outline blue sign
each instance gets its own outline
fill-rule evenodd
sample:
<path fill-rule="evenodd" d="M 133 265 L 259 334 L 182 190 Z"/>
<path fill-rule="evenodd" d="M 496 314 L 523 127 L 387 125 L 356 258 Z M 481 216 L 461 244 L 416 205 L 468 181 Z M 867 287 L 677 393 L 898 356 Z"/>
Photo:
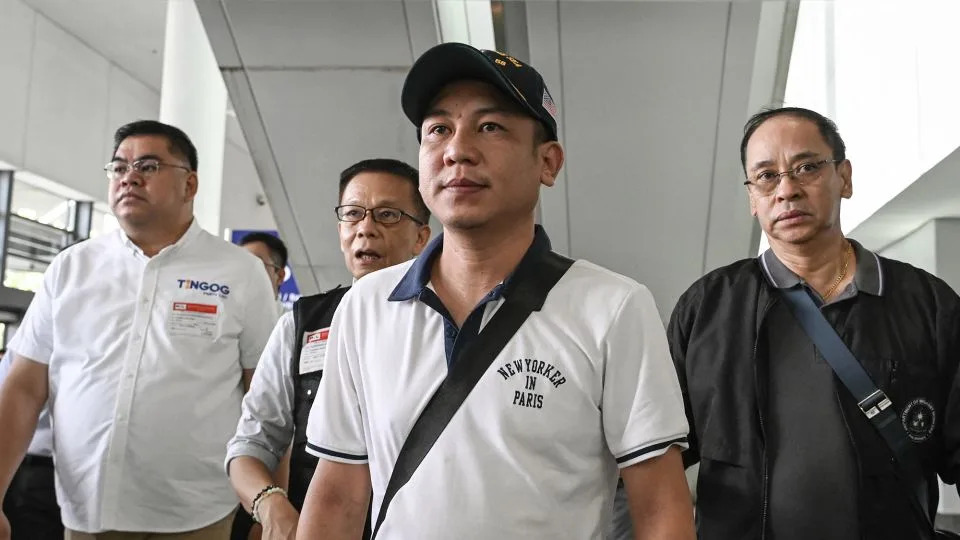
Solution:
<path fill-rule="evenodd" d="M 300 291 L 293 273 L 292 269 L 288 264 L 284 271 L 284 279 L 279 288 L 279 298 L 285 310 L 291 310 L 294 302 L 301 297 Z M 256 232 L 269 234 L 279 238 L 278 231 L 272 230 L 231 230 L 230 242 L 239 245 L 241 240 L 248 234 Z"/>

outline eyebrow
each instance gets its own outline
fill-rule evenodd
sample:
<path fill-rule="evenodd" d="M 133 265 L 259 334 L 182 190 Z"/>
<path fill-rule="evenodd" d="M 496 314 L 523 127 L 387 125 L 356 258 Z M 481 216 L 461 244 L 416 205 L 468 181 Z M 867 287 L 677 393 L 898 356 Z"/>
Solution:
<path fill-rule="evenodd" d="M 133 162 L 140 161 L 146 159 L 154 159 L 158 161 L 162 161 L 162 158 L 160 156 L 153 154 L 145 154 L 134 159 Z M 127 162 L 127 160 L 123 158 L 119 157 L 115 155 L 111 161 L 116 161 Z"/>
<path fill-rule="evenodd" d="M 359 204 L 362 202 L 357 199 L 345 199 L 342 204 L 347 205 L 359 206 L 363 206 L 366 208 L 377 208 L 388 207 L 393 208 L 400 209 L 399 202 L 394 200 L 390 199 L 379 201 L 374 206 L 367 207 L 363 204 Z"/>
<path fill-rule="evenodd" d="M 799 160 L 818 157 L 819 153 L 812 151 L 804 151 L 790 157 L 790 163 Z M 752 165 L 751 170 L 754 170 L 775 165 L 774 160 L 761 160 Z"/>
<path fill-rule="evenodd" d="M 513 116 L 523 115 L 518 110 L 498 105 L 494 105 L 487 107 L 483 107 L 471 112 L 471 116 L 480 116 L 488 114 L 501 114 Z M 444 109 L 435 108 L 427 111 L 424 116 L 424 120 L 434 116 L 449 117 L 453 116 L 450 112 Z"/>

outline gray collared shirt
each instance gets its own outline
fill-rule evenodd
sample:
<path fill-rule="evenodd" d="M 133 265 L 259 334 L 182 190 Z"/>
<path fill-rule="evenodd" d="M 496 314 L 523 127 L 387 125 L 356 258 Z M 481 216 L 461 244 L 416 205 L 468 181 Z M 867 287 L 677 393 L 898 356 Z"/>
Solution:
<path fill-rule="evenodd" d="M 764 323 L 767 352 L 769 392 L 765 415 L 768 419 L 766 430 L 767 454 L 770 461 L 769 500 L 770 533 L 775 540 L 797 540 L 813 538 L 824 540 L 845 540 L 860 538 L 857 500 L 858 478 L 856 457 L 835 392 L 846 391 L 836 383 L 833 371 L 817 352 L 812 342 L 794 318 L 786 302 L 778 302 L 768 313 Z M 825 303 L 817 293 L 781 262 L 770 249 L 759 257 L 766 277 L 773 286 L 782 289 L 804 286 L 819 303 L 827 319 L 833 324 L 842 318 L 859 293 L 878 295 L 883 293 L 883 274 L 877 256 L 851 240 L 857 262 L 854 280 L 838 294 Z"/>
<path fill-rule="evenodd" d="M 855 253 L 857 264 L 853 281 L 827 304 L 834 303 L 855 296 L 859 290 L 876 296 L 882 296 L 884 288 L 884 281 L 879 259 L 876 254 L 868 250 L 855 240 L 849 239 Z M 765 276 L 774 287 L 782 289 L 791 288 L 802 283 L 802 279 L 783 264 L 777 257 L 772 249 L 768 249 L 759 257 Z M 808 290 L 815 293 L 815 298 L 822 303 L 822 299 L 817 292 L 808 286 Z"/>

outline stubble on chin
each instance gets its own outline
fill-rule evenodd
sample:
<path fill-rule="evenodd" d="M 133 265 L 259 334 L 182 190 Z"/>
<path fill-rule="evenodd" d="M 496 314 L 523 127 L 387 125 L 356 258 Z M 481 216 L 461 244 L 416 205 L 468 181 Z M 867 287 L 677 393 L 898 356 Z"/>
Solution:
<path fill-rule="evenodd" d="M 463 231 L 470 231 L 482 228 L 482 227 L 488 223 L 488 220 L 483 218 L 468 216 L 456 216 L 445 222 L 444 227 L 446 228 Z"/>

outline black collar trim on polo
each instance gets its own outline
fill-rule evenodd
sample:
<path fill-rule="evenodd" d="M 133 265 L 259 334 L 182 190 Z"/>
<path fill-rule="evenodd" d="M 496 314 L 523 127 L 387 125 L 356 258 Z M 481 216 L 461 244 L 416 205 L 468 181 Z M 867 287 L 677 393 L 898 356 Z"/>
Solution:
<path fill-rule="evenodd" d="M 410 267 L 388 298 L 389 301 L 403 301 L 418 298 L 430 281 L 430 273 L 434 259 L 442 252 L 443 242 L 443 235 L 442 233 L 431 241 Z M 518 265 L 511 274 L 503 282 L 502 295 L 508 298 L 512 290 L 511 277 L 517 274 L 521 269 L 536 268 L 550 252 L 552 248 L 551 243 L 545 231 L 540 225 L 536 225 L 534 231 L 534 237 L 533 241 Z"/>
<path fill-rule="evenodd" d="M 854 278 L 854 283 L 858 291 L 867 293 L 876 296 L 882 296 L 883 292 L 884 278 L 878 256 L 853 239 L 847 239 L 853 247 L 857 262 L 857 266 Z M 775 287 L 781 289 L 791 288 L 801 283 L 801 278 L 783 264 L 772 250 L 768 248 L 759 258 L 767 280 Z"/>

